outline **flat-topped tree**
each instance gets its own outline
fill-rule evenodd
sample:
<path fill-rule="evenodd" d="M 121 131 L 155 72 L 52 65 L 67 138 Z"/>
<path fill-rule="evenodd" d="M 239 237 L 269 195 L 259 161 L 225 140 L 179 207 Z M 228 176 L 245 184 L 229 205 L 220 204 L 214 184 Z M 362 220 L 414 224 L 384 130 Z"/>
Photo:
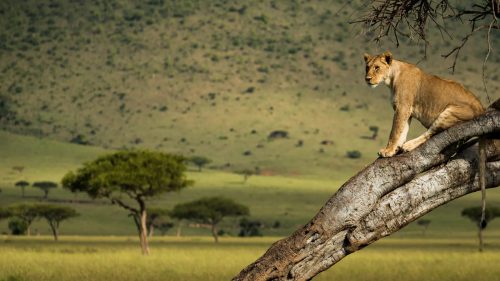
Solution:
<path fill-rule="evenodd" d="M 247 206 L 237 203 L 230 199 L 222 197 L 212 197 L 208 198 L 204 198 L 186 203 L 176 205 L 171 213 L 171 217 L 179 219 L 184 219 L 210 225 L 212 234 L 216 243 L 218 241 L 218 236 L 217 225 L 222 221 L 224 217 L 233 216 L 242 216 L 249 215 L 249 210 Z"/>
<path fill-rule="evenodd" d="M 149 254 L 149 250 L 147 238 L 147 216 L 146 199 L 168 192 L 177 191 L 189 185 L 191 181 L 187 180 L 185 174 L 186 168 L 184 163 L 185 159 L 181 156 L 157 152 L 143 151 L 124 151 L 102 156 L 91 162 L 85 163 L 83 167 L 74 172 L 67 173 L 62 181 L 63 187 L 75 192 L 85 192 L 92 198 L 107 198 L 113 203 L 129 211 L 130 215 L 134 220 L 138 231 L 143 254 Z"/>
<path fill-rule="evenodd" d="M 149 208 L 147 211 L 147 223 L 146 221 L 148 232 L 148 236 L 151 237 L 153 236 L 155 227 L 157 227 L 163 224 L 168 222 L 165 221 L 165 218 L 169 217 L 170 212 L 168 209 L 158 208 Z"/>
<path fill-rule="evenodd" d="M 478 206 L 466 208 L 462 210 L 461 215 L 468 218 L 475 223 L 478 228 L 478 232 L 479 246 L 478 250 L 483 252 L 483 231 L 486 227 L 489 222 L 497 217 L 500 217 L 500 209 L 495 207 L 487 207 L 485 210 L 485 220 L 483 224 L 481 224 L 482 208 Z"/>
<path fill-rule="evenodd" d="M 79 215 L 76 210 L 70 207 L 64 206 L 53 205 L 43 204 L 35 205 L 39 216 L 46 219 L 52 231 L 55 241 L 58 241 L 59 233 L 59 227 L 61 222 L 70 218 L 75 217 Z"/>
<path fill-rule="evenodd" d="M 207 158 L 202 156 L 194 156 L 189 159 L 190 161 L 191 162 L 198 167 L 198 171 L 201 172 L 203 167 L 208 164 L 212 162 L 213 161 Z"/>
<path fill-rule="evenodd" d="M 9 206 L 7 210 L 8 210 L 11 215 L 12 216 L 17 217 L 17 218 L 25 223 L 27 228 L 25 233 L 29 236 L 31 232 L 30 229 L 32 222 L 40 216 L 40 213 L 37 205 L 34 205 L 22 203 L 21 204 L 17 204 Z"/>
<path fill-rule="evenodd" d="M 20 187 L 21 189 L 23 199 L 25 196 L 25 188 L 30 185 L 29 182 L 22 180 L 15 183 L 16 188 L 17 187 Z"/>
<path fill-rule="evenodd" d="M 49 191 L 54 188 L 58 188 L 58 184 L 54 182 L 48 181 L 40 181 L 38 182 L 34 182 L 32 186 L 39 189 L 43 191 L 44 195 L 44 197 L 42 198 L 47 199 L 48 197 Z"/>

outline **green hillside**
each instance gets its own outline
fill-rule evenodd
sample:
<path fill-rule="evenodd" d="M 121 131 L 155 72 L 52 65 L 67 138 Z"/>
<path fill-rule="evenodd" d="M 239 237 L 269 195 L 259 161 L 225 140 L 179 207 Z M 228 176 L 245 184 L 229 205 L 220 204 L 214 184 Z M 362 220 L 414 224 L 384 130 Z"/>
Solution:
<path fill-rule="evenodd" d="M 17 1 L 9 0 L 0 2 L 0 126 L 7 131 L 67 142 L 72 141 L 112 149 L 140 147 L 193 155 L 203 155 L 213 159 L 212 168 L 233 171 L 258 168 L 266 175 L 311 176 L 343 180 L 375 158 L 377 150 L 385 144 L 391 123 L 392 109 L 388 100 L 389 91 L 383 87 L 372 90 L 364 85 L 363 51 L 376 53 L 391 47 L 396 58 L 417 63 L 424 53 L 416 44 L 402 42 L 404 48 L 395 49 L 393 45 L 378 46 L 364 38 L 360 28 L 347 24 L 365 4 L 356 2 L 346 6 L 346 1 L 229 1 L 169 0 L 131 1 Z M 485 53 L 485 46 L 470 43 L 462 53 L 454 78 L 461 81 L 486 101 L 481 80 L 481 66 Z M 440 55 L 459 43 L 460 37 L 442 39 L 439 33 L 431 31 L 432 44 L 428 48 L 428 59 L 418 64 L 431 72 L 449 77 L 448 68 L 452 62 L 441 59 Z M 497 98 L 500 85 L 497 71 L 500 59 L 497 53 L 492 53 L 487 66 L 489 95 Z M 288 138 L 269 140 L 268 135 L 275 130 L 288 131 Z M 372 141 L 369 126 L 380 127 L 379 137 Z M 352 159 L 345 156 L 348 151 L 361 151 L 361 158 Z M 457 26 L 450 33 L 467 32 Z M 493 37 L 492 46 L 498 45 L 499 37 Z M 412 133 L 418 134 L 417 124 Z"/>
<path fill-rule="evenodd" d="M 190 167 L 187 177 L 194 181 L 194 185 L 179 192 L 165 194 L 148 202 L 148 206 L 166 208 L 170 209 L 176 204 L 210 196 L 225 196 L 250 207 L 250 219 L 259 221 L 263 224 L 262 233 L 267 236 L 286 236 L 310 220 L 327 200 L 342 184 L 345 180 L 330 180 L 270 175 L 251 176 L 245 183 L 242 175 L 221 171 L 205 169 L 199 173 L 196 167 Z M 0 132 L 0 144 L 3 159 L 0 163 L 0 207 L 21 202 L 33 203 L 46 202 L 42 198 L 43 194 L 38 188 L 26 187 L 25 197 L 22 197 L 20 188 L 13 185 L 18 180 L 38 181 L 49 180 L 59 182 L 65 173 L 78 168 L 81 164 L 109 151 L 97 148 L 23 136 Z M 61 223 L 61 235 L 136 235 L 135 226 L 125 210 L 104 200 L 91 200 L 84 194 L 73 194 L 60 188 L 50 191 L 48 203 L 71 206 L 78 211 L 80 216 Z M 444 238 L 475 238 L 475 226 L 459 214 L 464 207 L 480 206 L 480 193 L 473 193 L 439 208 L 425 216 L 432 221 L 427 232 L 427 237 Z M 393 235 L 399 237 L 421 237 L 423 228 L 414 223 Z M 235 236 L 239 232 L 238 218 L 228 218 L 223 221 L 221 227 L 228 235 Z M 186 235 L 210 235 L 210 229 L 193 227 L 184 222 L 182 232 Z M 50 236 L 50 229 L 45 221 L 37 220 L 32 227 L 33 232 Z M 492 206 L 500 206 L 500 188 L 488 190 L 488 204 Z M 500 220 L 494 220 L 488 226 L 486 233 L 488 237 L 497 237 L 500 232 Z M 0 222 L 0 233 L 9 233 L 7 221 Z M 175 235 L 175 229 L 169 231 L 167 235 Z"/>

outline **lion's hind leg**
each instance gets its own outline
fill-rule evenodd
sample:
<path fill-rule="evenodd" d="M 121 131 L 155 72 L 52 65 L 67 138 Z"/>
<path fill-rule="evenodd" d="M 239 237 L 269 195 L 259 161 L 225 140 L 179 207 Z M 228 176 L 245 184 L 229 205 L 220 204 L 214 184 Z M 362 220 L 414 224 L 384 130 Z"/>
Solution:
<path fill-rule="evenodd" d="M 402 149 L 404 151 L 411 151 L 418 147 L 433 136 L 433 135 L 451 127 L 460 122 L 471 119 L 474 117 L 473 113 L 469 114 L 466 111 L 465 113 L 463 108 L 456 106 L 449 106 L 442 112 L 439 115 L 436 119 L 428 129 L 428 130 L 418 137 L 407 142 L 403 144 Z"/>

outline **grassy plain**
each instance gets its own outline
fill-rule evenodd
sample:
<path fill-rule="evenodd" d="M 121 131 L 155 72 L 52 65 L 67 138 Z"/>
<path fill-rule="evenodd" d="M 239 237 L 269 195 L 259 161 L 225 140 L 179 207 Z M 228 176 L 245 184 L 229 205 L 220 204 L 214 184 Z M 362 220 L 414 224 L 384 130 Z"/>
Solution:
<path fill-rule="evenodd" d="M 47 237 L 26 238 L 2 237 L 0 244 L 0 281 L 63 281 L 67 280 L 94 281 L 120 280 L 125 281 L 147 280 L 156 281 L 184 280 L 189 281 L 213 281 L 228 280 L 248 264 L 261 255 L 276 238 L 223 238 L 217 246 L 207 237 L 174 238 L 170 237 L 155 238 L 152 242 L 152 255 L 145 257 L 140 255 L 137 246 L 137 239 L 128 237 L 88 237 L 71 236 L 63 238 L 56 244 Z M 377 280 L 396 281 L 402 280 L 409 281 L 425 280 L 434 281 L 468 280 L 485 281 L 497 280 L 500 275 L 499 261 L 500 239 L 498 231 L 495 236 L 488 235 L 488 249 L 483 253 L 478 253 L 474 239 L 470 238 L 441 239 L 431 238 L 393 238 L 385 239 L 347 257 L 338 264 L 313 280 L 333 280 L 373 281 Z"/>
<path fill-rule="evenodd" d="M 310 219 L 351 174 L 339 173 L 336 180 L 309 177 L 261 176 L 251 176 L 245 184 L 242 176 L 232 173 L 207 169 L 198 173 L 194 167 L 188 173 L 188 178 L 195 180 L 195 185 L 175 193 L 168 193 L 149 201 L 149 206 L 172 208 L 175 204 L 209 196 L 225 196 L 249 206 L 252 218 L 260 221 L 264 224 L 263 235 L 286 236 Z M 0 163 L 0 207 L 19 202 L 39 202 L 43 192 L 32 187 L 26 187 L 26 197 L 22 198 L 20 189 L 14 186 L 15 181 L 24 179 L 29 181 L 52 180 L 58 182 L 67 171 L 77 169 L 81 163 L 95 158 L 96 156 L 111 151 L 82 145 L 69 144 L 0 132 L 0 142 L 3 159 Z M 72 235 L 135 235 L 133 222 L 121 208 L 111 205 L 105 200 L 91 200 L 84 194 L 73 194 L 61 188 L 50 191 L 49 202 L 69 205 L 77 209 L 81 216 L 62 223 L 60 233 Z M 431 236 L 433 232 L 440 237 L 454 237 L 455 233 L 474 232 L 474 225 L 460 216 L 461 210 L 466 207 L 479 205 L 479 194 L 475 193 L 464 197 L 441 207 L 425 216 L 432 221 L 428 231 Z M 238 233 L 237 219 L 226 219 L 221 226 L 230 236 Z M 411 224 L 395 235 L 420 236 L 421 228 L 415 224 Z M 500 206 L 500 189 L 488 190 L 488 204 Z M 183 232 L 187 235 L 209 235 L 208 229 L 183 227 Z M 50 234 L 49 229 L 44 221 L 36 221 L 32 228 L 41 234 Z M 500 230 L 500 223 L 494 220 L 488 227 L 488 231 Z M 0 232 L 8 232 L 7 224 L 4 220 L 0 225 Z M 23 166 L 24 170 L 20 172 L 13 170 L 12 166 Z M 277 228 L 271 227 L 277 220 L 281 225 Z"/>

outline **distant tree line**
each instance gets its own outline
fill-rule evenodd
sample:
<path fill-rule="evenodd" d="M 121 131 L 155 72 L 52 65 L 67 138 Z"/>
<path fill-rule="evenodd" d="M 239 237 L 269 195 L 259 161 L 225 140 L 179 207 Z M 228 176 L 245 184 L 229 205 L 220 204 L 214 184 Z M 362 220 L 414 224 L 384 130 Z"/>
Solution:
<path fill-rule="evenodd" d="M 29 204 L 24 203 L 12 205 L 4 209 L 0 209 L 0 219 L 9 219 L 8 225 L 12 234 L 16 235 L 31 234 L 31 226 L 34 221 L 38 219 L 45 219 L 51 229 L 54 238 L 57 242 L 59 235 L 59 229 L 61 222 L 79 215 L 72 207 L 47 204 Z"/>

